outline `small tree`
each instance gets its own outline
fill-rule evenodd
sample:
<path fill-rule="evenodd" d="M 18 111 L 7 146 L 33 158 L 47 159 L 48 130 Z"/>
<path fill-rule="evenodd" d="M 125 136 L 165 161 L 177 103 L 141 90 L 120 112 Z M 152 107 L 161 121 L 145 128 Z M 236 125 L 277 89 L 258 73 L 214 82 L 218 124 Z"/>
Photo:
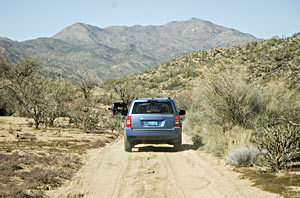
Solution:
<path fill-rule="evenodd" d="M 36 59 L 29 57 L 22 61 L 14 67 L 9 64 L 8 62 L 1 59 L 0 69 L 2 73 L 2 78 L 1 88 L 9 90 L 16 100 L 21 112 L 23 109 L 29 117 L 33 118 L 35 122 L 35 127 L 38 128 L 40 123 L 43 118 L 49 100 L 51 98 L 48 93 L 49 84 L 49 80 L 45 78 L 38 74 L 38 68 L 40 64 Z"/>
<path fill-rule="evenodd" d="M 95 106 L 92 93 L 93 89 L 98 85 L 94 82 L 90 81 L 82 81 L 78 86 L 76 97 L 73 101 L 71 108 L 70 114 L 69 114 L 71 119 L 74 120 L 75 124 L 80 127 L 86 132 L 96 129 L 98 124 L 100 120 L 100 113 L 98 109 Z"/>
<path fill-rule="evenodd" d="M 70 111 L 74 95 L 75 95 L 75 86 L 70 82 L 66 80 L 62 79 L 57 79 L 56 81 L 50 84 L 49 94 L 51 94 L 51 100 L 49 101 L 46 113 L 46 124 L 50 126 L 54 126 L 54 120 L 59 117 L 69 116 L 70 112 Z"/>
<path fill-rule="evenodd" d="M 121 99 L 121 101 L 126 103 L 129 104 L 133 98 L 137 96 L 139 93 L 136 92 L 137 86 L 129 83 L 131 82 L 126 79 L 119 79 L 117 80 L 113 79 L 115 80 L 110 80 L 106 82 L 106 88 L 116 94 L 119 99 Z"/>
<path fill-rule="evenodd" d="M 35 127 L 38 128 L 42 120 L 44 123 L 47 117 L 47 112 L 49 105 L 49 104 L 53 103 L 53 99 L 50 93 L 49 87 L 50 81 L 47 79 L 39 75 L 35 75 L 37 76 L 32 76 L 32 79 L 22 84 L 21 91 L 22 89 L 20 98 L 22 99 L 22 107 L 27 113 L 30 117 L 34 119 L 35 123 Z"/>
<path fill-rule="evenodd" d="M 79 85 L 79 89 L 80 91 L 83 95 L 85 99 L 85 100 L 89 100 L 91 99 L 91 95 L 92 91 L 97 85 L 97 83 L 91 80 L 85 80 L 87 81 L 82 81 Z"/>
<path fill-rule="evenodd" d="M 114 131 L 122 129 L 122 127 L 123 121 L 122 116 L 118 115 L 115 116 L 111 115 L 109 117 L 108 116 L 104 122 L 104 126 L 105 128 L 109 128 L 113 134 Z"/>

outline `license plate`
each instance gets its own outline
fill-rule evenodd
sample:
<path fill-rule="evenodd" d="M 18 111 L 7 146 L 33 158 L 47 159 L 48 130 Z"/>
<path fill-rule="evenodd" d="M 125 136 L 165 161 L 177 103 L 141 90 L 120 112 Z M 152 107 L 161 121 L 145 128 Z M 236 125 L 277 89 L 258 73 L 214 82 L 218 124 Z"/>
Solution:
<path fill-rule="evenodd" d="M 148 121 L 148 126 L 158 126 L 158 122 L 156 121 Z"/>

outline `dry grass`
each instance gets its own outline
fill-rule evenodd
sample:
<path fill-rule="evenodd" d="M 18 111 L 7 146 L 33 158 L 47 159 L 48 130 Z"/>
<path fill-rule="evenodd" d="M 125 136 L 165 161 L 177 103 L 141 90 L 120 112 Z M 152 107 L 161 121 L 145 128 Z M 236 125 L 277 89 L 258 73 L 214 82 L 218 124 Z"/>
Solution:
<path fill-rule="evenodd" d="M 43 154 L 45 155 L 37 154 L 20 154 L 17 152 L 10 154 L 0 154 L 0 163 L 1 177 L 0 181 L 1 185 L 5 189 L 1 189 L 0 192 L 4 197 L 27 197 L 25 196 L 37 197 L 42 196 L 44 190 L 49 190 L 57 187 L 61 185 L 65 179 L 71 179 L 72 175 L 76 171 L 80 168 L 82 164 L 80 158 L 75 155 L 65 155 L 60 153 L 50 154 Z"/>
<path fill-rule="evenodd" d="M 224 131 L 224 129 L 225 128 L 216 126 L 217 127 L 211 128 L 213 127 L 207 128 L 203 128 L 201 133 L 200 134 L 201 137 L 204 145 L 203 148 L 207 151 L 217 156 L 225 156 L 231 151 L 240 147 L 249 145 L 251 140 L 252 135 L 252 131 L 251 130 L 247 130 L 236 126 L 231 129 L 227 131 Z"/>
<path fill-rule="evenodd" d="M 58 187 L 63 184 L 66 180 L 70 180 L 72 177 L 82 166 L 81 156 L 89 149 L 99 148 L 104 146 L 108 143 L 114 141 L 117 137 L 116 135 L 104 130 L 102 133 L 89 134 L 83 133 L 78 129 L 66 126 L 57 128 L 53 127 L 45 130 L 36 130 L 29 124 L 32 119 L 8 117 L 0 117 L 1 126 L 0 133 L 0 170 L 1 174 L 0 181 L 0 197 L 11 197 L 15 198 L 22 197 L 45 197 L 44 192 Z M 64 122 L 60 122 L 61 127 Z"/>

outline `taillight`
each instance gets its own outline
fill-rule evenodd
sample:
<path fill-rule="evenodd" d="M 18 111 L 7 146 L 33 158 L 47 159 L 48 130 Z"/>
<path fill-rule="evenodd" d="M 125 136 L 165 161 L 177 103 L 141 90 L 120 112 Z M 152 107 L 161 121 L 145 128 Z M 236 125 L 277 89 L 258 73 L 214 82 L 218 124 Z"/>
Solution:
<path fill-rule="evenodd" d="M 174 127 L 180 127 L 180 117 L 179 116 L 175 116 L 174 123 Z"/>
<path fill-rule="evenodd" d="M 127 128 L 131 128 L 131 116 L 127 116 L 126 119 L 126 126 Z"/>

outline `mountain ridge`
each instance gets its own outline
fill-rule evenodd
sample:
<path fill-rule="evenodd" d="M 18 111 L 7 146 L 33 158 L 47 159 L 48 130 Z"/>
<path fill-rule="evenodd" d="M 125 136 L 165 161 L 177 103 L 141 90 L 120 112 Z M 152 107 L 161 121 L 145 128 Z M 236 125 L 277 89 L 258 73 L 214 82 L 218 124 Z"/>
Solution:
<path fill-rule="evenodd" d="M 139 25 L 129 26 L 111 26 L 103 28 L 83 23 L 77 22 L 63 29 L 51 37 L 39 38 L 22 42 L 0 39 L 0 53 L 13 61 L 17 61 L 17 57 L 21 58 L 30 55 L 34 56 L 44 62 L 46 73 L 55 78 L 56 74 L 73 79 L 78 79 L 91 78 L 101 81 L 111 78 L 119 77 L 136 72 L 140 72 L 153 67 L 161 63 L 191 52 L 222 46 L 226 46 L 237 45 L 260 40 L 251 35 L 243 33 L 233 29 L 214 24 L 210 22 L 195 18 L 192 18 L 186 21 L 175 21 L 157 26 L 150 25 L 144 26 Z"/>

